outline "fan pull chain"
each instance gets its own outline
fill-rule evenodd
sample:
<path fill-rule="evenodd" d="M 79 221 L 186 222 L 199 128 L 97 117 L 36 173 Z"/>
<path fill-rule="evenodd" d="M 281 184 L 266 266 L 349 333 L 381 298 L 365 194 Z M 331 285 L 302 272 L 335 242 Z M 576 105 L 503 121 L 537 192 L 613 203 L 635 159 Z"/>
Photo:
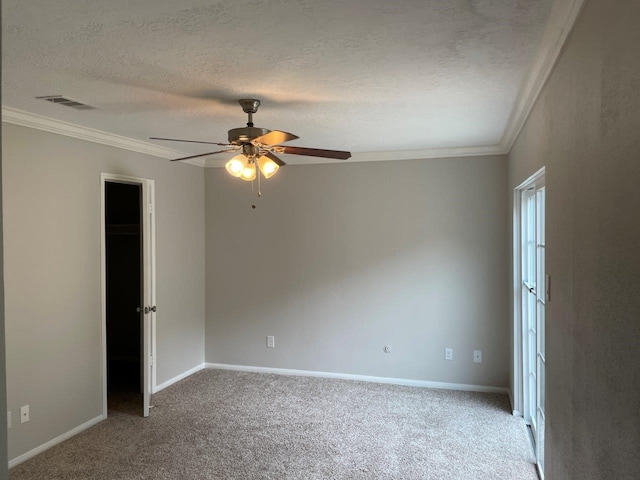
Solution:
<path fill-rule="evenodd" d="M 261 171 L 256 164 L 257 175 L 258 179 L 258 197 L 261 197 L 262 193 L 261 192 Z M 257 162 L 256 163 L 257 165 Z"/>
<path fill-rule="evenodd" d="M 257 185 L 257 197 L 261 197 L 262 193 L 261 192 L 261 173 L 254 156 L 253 161 L 256 165 Z M 253 193 L 255 192 L 254 182 L 255 184 L 255 179 L 251 181 L 252 194 Z M 251 207 L 252 209 L 256 209 L 256 204 L 252 204 Z"/>

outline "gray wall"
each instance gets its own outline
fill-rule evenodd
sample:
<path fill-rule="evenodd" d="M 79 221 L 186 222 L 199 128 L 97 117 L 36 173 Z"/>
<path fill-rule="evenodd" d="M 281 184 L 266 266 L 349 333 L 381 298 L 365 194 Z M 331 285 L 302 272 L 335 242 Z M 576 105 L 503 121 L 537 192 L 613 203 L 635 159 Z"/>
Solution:
<path fill-rule="evenodd" d="M 640 3 L 633 0 L 589 0 L 578 20 L 555 69 L 524 129 L 510 155 L 509 182 L 512 189 L 541 166 L 546 164 L 547 206 L 547 271 L 551 276 L 551 299 L 547 311 L 547 478 L 554 480 L 569 479 L 640 478 L 640 225 L 640 54 Z"/>
<path fill-rule="evenodd" d="M 7 417 L 6 412 L 6 372 L 5 339 L 4 297 L 4 275 L 3 248 L 2 181 L 2 155 L 1 151 L 2 141 L 2 133 L 0 130 L 0 414 L 2 417 L 0 420 L 0 479 L 5 480 L 8 476 L 7 466 L 8 454 L 8 449 L 7 426 L 6 421 Z M 0 33 L 0 52 L 1 50 L 1 39 L 2 35 Z M 0 79 L 2 77 L 0 64 Z M 1 97 L 1 86 L 0 88 L 0 99 Z"/>
<path fill-rule="evenodd" d="M 505 387 L 508 383 L 508 279 L 507 210 L 504 195 L 507 183 L 507 157 L 484 157 L 412 161 L 288 166 L 263 184 L 263 198 L 252 196 L 250 185 L 228 175 L 223 169 L 209 169 L 206 173 L 207 305 L 206 362 L 285 368 Z M 472 350 L 484 350 L 484 364 L 473 364 Z M 275 335 L 276 349 L 266 349 L 265 335 Z M 454 361 L 444 361 L 444 347 L 454 347 Z M 382 353 L 385 343 L 393 346 L 392 354 Z"/>
<path fill-rule="evenodd" d="M 2 212 L 3 208 L 2 195 L 2 156 L 0 151 L 0 415 L 3 415 L 0 419 L 0 479 L 4 479 L 8 478 L 7 462 L 8 458 L 7 410 L 6 377 L 5 333 L 4 280 L 4 269 L 3 228 L 3 216 Z M 2 136 L 0 131 L 0 148 L 2 144 Z"/>
<path fill-rule="evenodd" d="M 157 292 L 157 382 L 161 383 L 203 362 L 204 356 L 204 184 L 202 169 L 157 158 L 3 123 L 3 150 L 7 371 L 8 408 L 13 412 L 14 424 L 9 433 L 9 457 L 14 458 L 101 414 L 102 410 L 101 352 L 100 173 L 105 172 L 155 179 L 156 194 Z M 30 404 L 31 422 L 19 425 L 19 407 Z"/>

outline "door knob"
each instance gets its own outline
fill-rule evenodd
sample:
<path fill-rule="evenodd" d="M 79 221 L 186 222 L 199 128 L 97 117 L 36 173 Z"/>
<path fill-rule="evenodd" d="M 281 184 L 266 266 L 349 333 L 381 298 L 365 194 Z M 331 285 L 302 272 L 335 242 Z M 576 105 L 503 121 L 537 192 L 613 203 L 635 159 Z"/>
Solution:
<path fill-rule="evenodd" d="M 149 314 L 150 312 L 154 312 L 154 314 L 157 310 L 157 308 L 154 304 L 154 306 L 147 306 L 143 308 L 141 307 L 137 307 L 136 310 L 139 314 L 142 311 L 144 311 L 144 314 Z"/>

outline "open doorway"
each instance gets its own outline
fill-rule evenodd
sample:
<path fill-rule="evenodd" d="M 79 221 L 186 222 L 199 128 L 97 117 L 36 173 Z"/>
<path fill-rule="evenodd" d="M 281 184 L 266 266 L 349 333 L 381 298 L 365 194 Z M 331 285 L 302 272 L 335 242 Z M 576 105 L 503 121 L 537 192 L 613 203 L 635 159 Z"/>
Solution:
<path fill-rule="evenodd" d="M 108 409 L 113 411 L 132 412 L 142 412 L 143 374 L 142 347 L 142 333 L 143 326 L 141 308 L 143 304 L 142 218 L 142 186 L 138 184 L 130 184 L 114 182 L 105 182 L 105 253 L 106 275 L 106 320 Z"/>
<path fill-rule="evenodd" d="M 149 416 L 150 396 L 155 378 L 154 360 L 155 340 L 155 264 L 153 200 L 153 181 L 102 173 L 102 291 L 103 343 L 103 413 L 105 417 L 110 413 L 118 413 Z"/>

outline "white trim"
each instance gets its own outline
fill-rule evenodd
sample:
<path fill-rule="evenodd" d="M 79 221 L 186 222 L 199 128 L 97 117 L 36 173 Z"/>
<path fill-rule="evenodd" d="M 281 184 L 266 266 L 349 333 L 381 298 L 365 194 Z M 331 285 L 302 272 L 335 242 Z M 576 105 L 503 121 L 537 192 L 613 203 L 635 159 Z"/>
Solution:
<path fill-rule="evenodd" d="M 386 161 L 417 160 L 477 156 L 505 155 L 509 152 L 499 145 L 493 146 L 465 147 L 431 149 L 396 151 L 364 152 L 357 152 L 352 154 L 348 161 L 349 163 Z M 304 165 L 315 164 L 344 164 L 344 160 L 316 159 L 311 157 L 305 158 Z M 211 157 L 206 160 L 204 166 L 208 168 L 219 168 L 224 167 L 225 163 L 228 159 L 216 158 Z M 298 165 L 293 156 L 282 155 L 283 159 L 290 165 Z"/>
<path fill-rule="evenodd" d="M 338 379 L 407 386 L 426 388 L 493 393 L 508 394 L 508 388 L 467 384 L 460 384 L 397 378 L 369 376 L 361 375 L 314 371 L 252 366 L 223 364 L 217 363 L 205 363 L 206 369 L 214 369 L 273 374 L 281 375 L 314 377 Z"/>
<path fill-rule="evenodd" d="M 499 145 L 493 146 L 463 147 L 397 151 L 361 152 L 353 153 L 347 163 L 387 161 L 418 160 L 476 156 L 505 155 L 509 152 Z M 216 158 L 210 157 L 204 161 L 204 167 L 209 168 L 219 168 L 224 167 L 225 163 L 228 159 Z M 315 164 L 344 164 L 344 160 L 319 159 L 309 158 L 305 158 L 304 165 Z M 281 155 L 288 165 L 298 165 L 293 156 Z"/>
<path fill-rule="evenodd" d="M 152 393 L 156 393 L 160 391 L 197 372 L 205 369 L 205 364 L 203 363 L 196 366 L 168 380 L 159 385 L 156 385 L 152 392 Z"/>
<path fill-rule="evenodd" d="M 105 182 L 104 173 L 102 173 L 100 180 L 101 203 L 100 212 L 100 232 L 101 230 L 100 242 L 101 254 L 100 252 L 101 268 L 101 361 L 102 389 L 103 402 L 102 403 L 102 417 L 107 418 L 108 405 L 107 398 L 108 387 L 107 380 L 107 342 L 106 319 L 106 244 L 105 240 L 106 236 L 105 194 Z"/>
<path fill-rule="evenodd" d="M 8 107 L 2 107 L 2 121 L 13 124 L 37 129 L 84 140 L 168 159 L 186 156 L 184 152 L 171 149 L 94 129 L 89 128 L 21 110 Z M 509 153 L 501 145 L 487 146 L 458 147 L 400 151 L 363 152 L 354 153 L 349 162 L 361 162 L 442 158 L 493 155 L 503 155 Z M 203 167 L 215 168 L 224 166 L 228 159 L 202 157 L 181 162 Z M 342 163 L 341 160 L 318 159 L 317 163 Z M 316 163 L 312 157 L 305 159 L 305 164 L 311 164 Z"/>
<path fill-rule="evenodd" d="M 9 107 L 2 107 L 2 121 L 8 123 L 40 130 L 122 149 L 168 159 L 177 158 L 187 155 L 184 152 L 121 136 L 67 122 Z M 193 159 L 181 162 L 204 167 L 205 163 L 204 159 Z"/>
<path fill-rule="evenodd" d="M 512 395 L 512 390 L 510 389 L 508 389 L 508 394 L 510 403 L 512 410 L 512 415 L 517 417 L 521 417 L 523 415 L 522 414 L 519 410 L 515 409 L 514 404 L 514 399 Z"/>
<path fill-rule="evenodd" d="M 513 194 L 513 223 L 512 227 L 513 233 L 512 237 L 513 267 L 513 303 L 513 336 L 512 340 L 513 348 L 513 362 L 512 366 L 513 370 L 513 394 L 512 407 L 514 411 L 524 411 L 524 398 L 523 383 L 524 373 L 522 349 L 522 337 L 523 339 L 521 312 L 521 299 L 522 295 L 521 286 L 521 257 L 520 220 L 521 198 L 519 187 L 514 189 Z"/>
<path fill-rule="evenodd" d="M 567 39 L 586 0 L 566 0 L 564 1 L 555 1 L 550 12 L 548 22 L 535 58 L 524 80 L 500 144 L 503 150 L 509 153 L 526 122 L 561 53 Z"/>
<path fill-rule="evenodd" d="M 100 415 L 72 429 L 25 453 L 13 459 L 9 460 L 8 465 L 10 469 L 28 460 L 62 442 L 74 436 L 106 419 L 106 416 Z"/>

